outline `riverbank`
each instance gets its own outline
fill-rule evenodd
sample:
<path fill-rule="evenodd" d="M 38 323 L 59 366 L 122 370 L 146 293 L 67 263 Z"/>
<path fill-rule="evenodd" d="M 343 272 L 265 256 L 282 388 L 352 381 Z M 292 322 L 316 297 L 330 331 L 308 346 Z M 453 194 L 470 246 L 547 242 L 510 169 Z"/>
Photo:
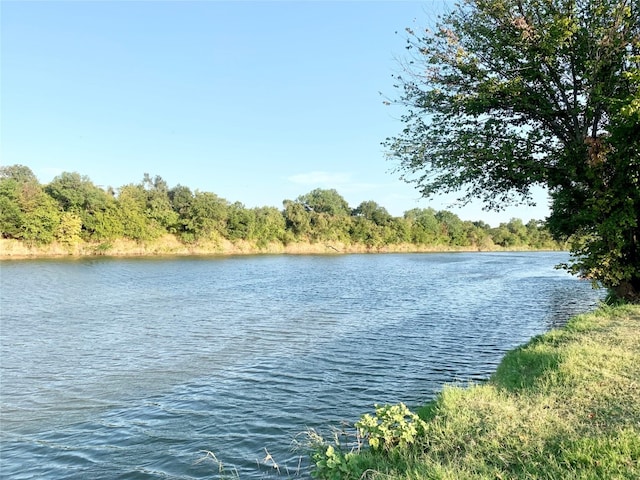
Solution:
<path fill-rule="evenodd" d="M 446 245 L 421 245 L 405 243 L 381 246 L 369 246 L 362 244 L 349 244 L 337 241 L 327 242 L 296 242 L 285 244 L 278 242 L 262 244 L 240 240 L 233 242 L 226 239 L 188 244 L 181 242 L 173 235 L 168 234 L 157 240 L 144 242 L 122 239 L 99 243 L 78 242 L 72 245 L 57 243 L 42 246 L 30 245 L 16 239 L 0 239 L 0 259 L 6 260 L 11 259 L 70 257 L 103 256 L 125 257 L 140 256 L 189 256 L 261 254 L 314 254 L 369 253 L 416 253 L 470 251 L 510 251 L 533 250 L 522 246 L 511 248 L 506 248 L 491 244 L 476 246 L 457 247 Z"/>
<path fill-rule="evenodd" d="M 317 478 L 338 479 L 376 478 L 393 479 L 550 479 L 640 479 L 640 305 L 600 309 L 593 313 L 574 317 L 565 327 L 534 338 L 525 345 L 507 354 L 490 380 L 485 384 L 469 387 L 447 387 L 433 402 L 417 410 L 422 420 L 413 446 L 385 451 L 372 451 L 366 447 L 350 453 L 335 445 L 329 463 L 328 444 L 316 445 Z"/>

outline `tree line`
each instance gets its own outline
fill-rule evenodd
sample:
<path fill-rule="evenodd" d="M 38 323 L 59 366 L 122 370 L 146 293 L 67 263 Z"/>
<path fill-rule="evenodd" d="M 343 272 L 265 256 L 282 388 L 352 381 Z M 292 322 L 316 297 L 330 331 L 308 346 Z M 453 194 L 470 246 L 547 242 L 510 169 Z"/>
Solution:
<path fill-rule="evenodd" d="M 2 238 L 17 239 L 31 245 L 45 245 L 56 242 L 70 247 L 80 242 L 106 243 L 121 237 L 141 242 L 155 240 L 170 233 L 186 244 L 226 239 L 232 242 L 242 240 L 253 242 L 259 249 L 274 241 L 286 244 L 297 242 L 341 242 L 345 244 L 360 244 L 372 248 L 401 244 L 489 249 L 494 247 L 548 249 L 559 249 L 563 246 L 554 240 L 542 222 L 533 220 L 525 224 L 518 218 L 494 228 L 482 221 L 463 221 L 455 214 L 445 210 L 437 211 L 431 208 L 417 208 L 407 211 L 400 217 L 392 216 L 385 208 L 374 201 L 365 201 L 353 209 L 335 189 L 315 189 L 293 200 L 284 200 L 282 209 L 271 207 L 246 208 L 240 201 L 232 203 L 211 192 L 201 192 L 179 184 L 171 188 L 162 177 L 145 174 L 141 182 L 127 184 L 116 189 L 98 187 L 87 177 L 75 172 L 64 172 L 45 185 L 40 183 L 29 167 L 21 165 L 0 167 L 0 233 Z"/>

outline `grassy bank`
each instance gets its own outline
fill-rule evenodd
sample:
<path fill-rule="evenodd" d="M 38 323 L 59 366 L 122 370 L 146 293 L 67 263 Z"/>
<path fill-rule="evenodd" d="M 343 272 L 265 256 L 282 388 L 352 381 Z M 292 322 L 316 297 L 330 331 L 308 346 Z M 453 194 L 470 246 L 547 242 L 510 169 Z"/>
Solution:
<path fill-rule="evenodd" d="M 533 250 L 522 246 L 511 248 L 506 248 L 495 245 L 480 247 L 476 246 L 460 247 L 440 244 L 430 245 L 421 245 L 405 243 L 380 246 L 370 246 L 363 244 L 334 241 L 330 242 L 294 242 L 286 244 L 279 242 L 259 243 L 240 240 L 233 242 L 223 238 L 191 244 L 182 243 L 173 235 L 168 234 L 154 241 L 139 242 L 126 239 L 119 239 L 107 242 L 93 243 L 79 241 L 71 245 L 67 245 L 55 242 L 47 245 L 31 245 L 15 239 L 0 239 L 0 259 L 100 256 L 116 256 L 120 257 L 137 256 L 208 255 L 275 254 L 327 254 L 350 253 L 387 253 L 475 251 L 510 251 Z"/>
<path fill-rule="evenodd" d="M 378 426 L 362 430 L 366 437 L 349 446 L 324 443 L 315 443 L 316 476 L 320 478 L 437 479 L 640 479 L 640 305 L 600 309 L 594 313 L 573 318 L 566 327 L 535 338 L 526 345 L 507 354 L 488 383 L 467 388 L 446 387 L 435 401 L 417 410 L 421 420 L 412 421 L 408 416 L 386 419 L 375 417 Z M 377 449 L 367 447 L 366 434 L 381 441 Z M 398 435 L 385 430 L 384 425 L 391 425 L 392 430 L 403 432 L 405 441 Z"/>

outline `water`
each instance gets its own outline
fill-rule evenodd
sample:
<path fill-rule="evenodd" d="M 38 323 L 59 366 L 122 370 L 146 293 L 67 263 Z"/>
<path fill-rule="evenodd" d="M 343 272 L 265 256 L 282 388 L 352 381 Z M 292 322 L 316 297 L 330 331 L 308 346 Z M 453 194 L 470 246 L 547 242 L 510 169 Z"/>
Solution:
<path fill-rule="evenodd" d="M 216 478 L 220 468 L 208 451 L 230 472 L 246 479 L 293 475 L 308 476 L 305 452 L 292 450 L 292 445 L 307 428 L 323 428 L 357 420 L 362 413 L 372 412 L 374 403 L 404 402 L 413 407 L 431 399 L 444 383 L 481 381 L 491 374 L 505 352 L 564 321 L 571 315 L 594 308 L 603 293 L 553 267 L 567 258 L 564 253 L 464 253 L 428 254 L 317 256 L 266 256 L 207 258 L 43 260 L 1 262 L 0 410 L 2 477 L 16 479 L 187 479 Z M 275 469 L 267 453 L 279 464 Z"/>

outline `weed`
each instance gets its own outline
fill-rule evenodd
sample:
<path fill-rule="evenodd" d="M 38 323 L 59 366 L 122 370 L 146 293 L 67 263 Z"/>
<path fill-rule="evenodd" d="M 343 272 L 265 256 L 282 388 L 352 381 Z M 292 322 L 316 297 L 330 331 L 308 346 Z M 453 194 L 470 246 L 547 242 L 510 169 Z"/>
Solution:
<path fill-rule="evenodd" d="M 200 463 L 204 461 L 209 460 L 213 462 L 217 466 L 219 478 L 224 479 L 238 480 L 240 478 L 238 470 L 234 467 L 229 469 L 219 460 L 213 452 L 206 450 L 201 452 L 206 454 L 195 463 Z"/>
<path fill-rule="evenodd" d="M 425 427 L 424 421 L 416 414 L 410 411 L 405 404 L 401 403 L 396 405 L 375 405 L 375 415 L 365 414 L 355 425 L 360 436 L 366 439 L 373 450 L 381 449 L 387 452 L 397 447 L 402 448 L 414 444 L 419 437 L 424 435 Z"/>

